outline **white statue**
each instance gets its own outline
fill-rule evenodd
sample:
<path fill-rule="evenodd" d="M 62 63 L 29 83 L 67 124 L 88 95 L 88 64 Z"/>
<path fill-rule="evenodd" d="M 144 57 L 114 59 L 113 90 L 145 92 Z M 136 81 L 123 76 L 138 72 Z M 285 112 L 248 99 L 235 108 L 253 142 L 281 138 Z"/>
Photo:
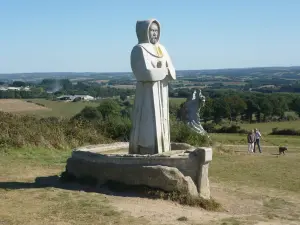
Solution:
<path fill-rule="evenodd" d="M 171 60 L 164 46 L 159 43 L 160 31 L 160 23 L 156 20 L 151 20 L 137 21 L 136 26 L 136 31 L 138 39 L 138 44 L 135 45 L 131 53 L 131 67 L 137 82 L 135 99 L 132 116 L 132 127 L 130 139 L 129 150 L 129 154 L 155 154 L 170 151 L 170 137 L 169 110 L 168 81 L 176 79 L 176 74 Z"/>
<path fill-rule="evenodd" d="M 201 124 L 200 115 L 200 111 L 205 105 L 205 97 L 202 93 L 200 89 L 198 90 L 194 90 L 193 94 L 187 98 L 186 102 L 182 105 L 179 116 L 180 119 L 184 121 L 196 132 L 202 135 L 206 135 L 209 137 L 207 133 L 204 129 Z"/>

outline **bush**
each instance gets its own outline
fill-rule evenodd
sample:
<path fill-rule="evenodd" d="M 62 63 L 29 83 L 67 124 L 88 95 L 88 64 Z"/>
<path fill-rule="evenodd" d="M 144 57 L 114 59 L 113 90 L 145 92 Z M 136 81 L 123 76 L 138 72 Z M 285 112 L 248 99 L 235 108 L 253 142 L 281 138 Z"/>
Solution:
<path fill-rule="evenodd" d="M 105 99 L 107 100 L 103 100 L 97 108 L 97 109 L 102 115 L 104 119 L 108 117 L 109 116 L 116 116 L 120 115 L 121 110 L 121 106 L 120 105 L 116 100 L 110 99 Z"/>
<path fill-rule="evenodd" d="M 290 129 L 284 129 L 280 130 L 277 128 L 272 128 L 272 132 L 269 134 L 274 135 L 291 135 L 300 136 L 300 130 Z"/>
<path fill-rule="evenodd" d="M 40 106 L 45 107 L 45 105 L 41 103 L 35 103 L 35 104 Z"/>
<path fill-rule="evenodd" d="M 97 108 L 89 106 L 86 106 L 83 110 L 74 116 L 71 120 L 76 120 L 80 119 L 90 121 L 98 120 L 102 120 L 102 115 L 98 109 L 97 111 Z"/>
<path fill-rule="evenodd" d="M 246 130 L 241 128 L 240 126 L 236 125 L 232 125 L 230 126 L 222 126 L 222 127 L 218 129 L 214 129 L 214 133 L 237 133 L 246 134 L 249 132 Z"/>
<path fill-rule="evenodd" d="M 54 117 L 38 119 L 32 116 L 19 116 L 4 112 L 0 112 L 0 147 L 23 147 L 30 146 L 63 149 L 76 147 L 81 145 L 103 143 L 111 142 L 111 140 L 103 135 L 101 131 L 97 130 L 94 126 L 86 122 L 78 121 L 70 121 L 66 119 L 59 119 Z"/>
<path fill-rule="evenodd" d="M 214 123 L 205 123 L 202 125 L 205 131 L 209 133 L 213 133 L 215 130 L 215 128 L 216 124 Z"/>
<path fill-rule="evenodd" d="M 170 131 L 171 133 L 171 141 L 175 142 L 186 143 L 190 144 L 194 146 L 207 146 L 211 144 L 210 141 L 206 135 L 202 135 L 197 133 L 194 131 L 187 125 L 180 121 L 170 121 L 171 125 Z"/>
<path fill-rule="evenodd" d="M 103 130 L 104 135 L 112 139 L 116 139 L 120 141 L 128 141 L 130 136 L 131 127 L 131 123 L 130 119 L 126 117 L 116 116 L 109 116 L 103 123 L 99 124 L 98 127 L 99 128 Z"/>

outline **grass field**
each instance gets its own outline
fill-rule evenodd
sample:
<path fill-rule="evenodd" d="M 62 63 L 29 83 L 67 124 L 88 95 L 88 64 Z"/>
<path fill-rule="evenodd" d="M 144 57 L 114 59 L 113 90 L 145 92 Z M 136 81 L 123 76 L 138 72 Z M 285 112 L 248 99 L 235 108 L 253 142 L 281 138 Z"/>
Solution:
<path fill-rule="evenodd" d="M 7 100 L 0 100 L 0 110 L 3 111 L 14 112 L 14 113 L 34 115 L 44 117 L 54 116 L 57 117 L 66 117 L 68 118 L 73 116 L 82 110 L 86 106 L 91 106 L 95 107 L 99 105 L 99 102 L 66 102 L 54 101 L 43 99 L 28 99 L 20 100 L 11 99 Z M 171 98 L 170 101 L 182 103 L 186 100 L 183 98 Z M 40 106 L 40 105 L 32 104 L 36 103 L 44 105 L 45 107 Z M 32 101 L 33 103 L 29 103 L 25 101 Z M 133 104 L 133 98 L 132 101 Z"/>
<path fill-rule="evenodd" d="M 23 100 L 15 99 L 0 99 L 0 111 L 16 113 L 21 112 L 26 112 L 33 113 L 36 111 L 43 111 L 43 112 L 51 110 L 51 109 L 32 103 L 27 102 Z"/>
<path fill-rule="evenodd" d="M 0 224 L 10 225 L 13 224 L 72 224 L 139 224 L 145 220 L 139 220 L 127 215 L 123 215 L 110 206 L 106 197 L 98 194 L 72 190 L 67 187 L 56 188 L 57 181 L 54 176 L 63 171 L 65 161 L 70 152 L 59 152 L 54 150 L 30 149 L 15 149 L 8 153 L 1 152 L 0 165 Z M 47 184 L 41 184 L 34 180 L 38 177 L 44 177 Z"/>
<path fill-rule="evenodd" d="M 47 117 L 51 116 L 60 117 L 66 117 L 68 118 L 73 116 L 80 112 L 85 106 L 98 106 L 100 102 L 66 102 L 54 101 L 43 99 L 32 99 L 28 100 L 33 102 L 41 104 L 51 110 L 44 111 L 38 110 L 39 111 L 35 111 L 19 112 L 38 116 Z"/>
<path fill-rule="evenodd" d="M 300 149 L 300 140 L 299 136 L 295 136 L 275 135 L 263 135 L 262 139 L 261 140 L 261 145 L 264 146 L 274 146 L 285 145 L 289 147 L 297 147 L 297 145 Z M 247 140 L 247 136 L 244 134 L 220 134 L 212 133 L 214 134 L 210 134 L 212 140 L 219 143 L 224 144 L 231 144 L 238 145 L 242 144 L 245 145 Z"/>
<path fill-rule="evenodd" d="M 159 200 L 149 200 L 126 195 L 118 196 L 112 194 L 97 193 L 92 189 L 77 185 L 63 185 L 58 182 L 57 175 L 64 171 L 66 161 L 71 152 L 67 151 L 36 149 L 12 149 L 8 151 L 0 150 L 0 224 L 10 225 L 15 224 L 125 224 L 154 224 L 221 225 L 243 225 L 266 224 L 270 225 L 289 224 L 300 224 L 300 182 L 298 178 L 300 153 L 295 151 L 279 157 L 273 154 L 271 149 L 261 154 L 245 154 L 232 147 L 226 149 L 222 148 L 215 148 L 213 159 L 209 171 L 211 184 L 212 196 L 228 211 L 221 213 L 207 212 L 196 208 L 180 206 L 171 202 Z M 178 218 L 186 218 L 182 221 L 178 221 Z"/>
<path fill-rule="evenodd" d="M 136 85 L 112 85 L 112 87 L 122 89 L 135 89 L 136 87 Z"/>
<path fill-rule="evenodd" d="M 185 102 L 186 100 L 186 98 L 170 98 L 170 102 L 181 103 Z"/>

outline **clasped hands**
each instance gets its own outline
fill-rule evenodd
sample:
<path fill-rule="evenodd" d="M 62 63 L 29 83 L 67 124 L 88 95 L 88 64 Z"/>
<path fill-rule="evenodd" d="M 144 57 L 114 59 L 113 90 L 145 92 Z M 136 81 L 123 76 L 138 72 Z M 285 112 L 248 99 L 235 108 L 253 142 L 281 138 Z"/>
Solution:
<path fill-rule="evenodd" d="M 162 67 L 162 63 L 163 62 L 159 61 L 157 63 L 157 68 L 161 68 Z M 168 63 L 166 61 L 166 66 L 168 69 Z"/>

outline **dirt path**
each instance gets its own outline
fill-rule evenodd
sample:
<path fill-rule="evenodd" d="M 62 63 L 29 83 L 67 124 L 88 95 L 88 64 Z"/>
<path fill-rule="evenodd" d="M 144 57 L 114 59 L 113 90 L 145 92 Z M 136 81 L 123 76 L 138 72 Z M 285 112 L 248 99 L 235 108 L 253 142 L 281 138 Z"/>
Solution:
<path fill-rule="evenodd" d="M 107 195 L 108 200 L 117 210 L 122 211 L 138 218 L 144 218 L 154 224 L 170 224 L 175 225 L 179 224 L 200 225 L 239 225 L 243 224 L 248 225 L 293 225 L 300 224 L 300 194 L 286 191 L 282 191 L 274 189 L 257 187 L 250 187 L 234 184 L 215 182 L 211 182 L 211 193 L 213 198 L 222 204 L 226 212 L 211 212 L 199 208 L 184 206 L 170 201 L 158 200 L 136 197 L 130 197 Z M 237 147 L 244 145 L 225 145 Z M 181 217 L 184 221 L 177 220 Z M 267 147 L 277 147 L 275 146 L 264 146 Z"/>
<path fill-rule="evenodd" d="M 114 207 L 135 217 L 144 218 L 152 222 L 152 224 L 200 224 L 204 225 L 233 224 L 249 224 L 265 225 L 270 224 L 274 225 L 279 224 L 292 225 L 300 224 L 300 195 L 293 193 L 284 192 L 276 190 L 264 189 L 254 189 L 243 186 L 234 187 L 227 184 L 213 183 L 211 185 L 212 196 L 225 208 L 226 212 L 211 212 L 198 208 L 183 206 L 172 202 L 161 200 L 156 200 L 133 197 L 108 196 L 109 200 Z M 187 217 L 187 221 L 179 221 L 178 218 Z"/>

